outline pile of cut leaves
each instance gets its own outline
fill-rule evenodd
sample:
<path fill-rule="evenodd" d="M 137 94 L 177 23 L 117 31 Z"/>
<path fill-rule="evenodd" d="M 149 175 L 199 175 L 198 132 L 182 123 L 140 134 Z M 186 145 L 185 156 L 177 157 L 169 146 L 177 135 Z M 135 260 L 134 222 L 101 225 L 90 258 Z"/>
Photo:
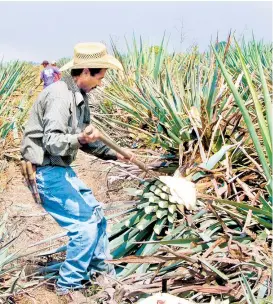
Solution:
<path fill-rule="evenodd" d="M 263 200 L 263 204 L 239 202 L 217 198 L 199 193 L 195 210 L 189 210 L 174 199 L 169 188 L 158 180 L 154 180 L 144 186 L 143 190 L 135 189 L 136 200 L 133 208 L 124 220 L 113 225 L 110 234 L 110 244 L 114 260 L 109 261 L 117 266 L 118 275 L 124 285 L 134 284 L 127 294 L 128 299 L 137 293 L 154 293 L 162 290 L 162 285 L 170 293 L 185 298 L 195 299 L 199 301 L 209 300 L 208 296 L 214 295 L 232 301 L 237 301 L 249 296 L 250 291 L 253 298 L 262 299 L 270 296 L 272 287 L 271 282 L 271 268 L 272 254 L 270 248 L 272 240 L 270 228 L 272 224 L 272 209 L 270 204 Z M 133 194 L 133 189 L 129 189 L 129 193 Z"/>

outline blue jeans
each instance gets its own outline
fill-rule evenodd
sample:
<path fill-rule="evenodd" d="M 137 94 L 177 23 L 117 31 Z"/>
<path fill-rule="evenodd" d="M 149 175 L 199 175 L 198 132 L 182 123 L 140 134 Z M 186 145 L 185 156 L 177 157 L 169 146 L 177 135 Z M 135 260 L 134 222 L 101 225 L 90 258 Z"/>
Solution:
<path fill-rule="evenodd" d="M 114 275 L 114 270 L 113 266 L 104 262 L 105 259 L 110 259 L 109 243 L 106 231 L 106 220 L 104 217 L 102 208 L 93 195 L 91 190 L 78 178 L 71 167 L 46 166 L 37 168 L 36 180 L 38 189 L 42 202 L 44 208 L 58 223 L 62 227 L 68 231 L 69 242 L 67 248 L 66 259 L 61 266 L 57 283 L 57 289 L 59 294 L 63 294 L 67 293 L 69 289 L 78 289 L 83 288 L 82 281 L 90 279 L 90 274 L 97 272 L 105 272 Z"/>

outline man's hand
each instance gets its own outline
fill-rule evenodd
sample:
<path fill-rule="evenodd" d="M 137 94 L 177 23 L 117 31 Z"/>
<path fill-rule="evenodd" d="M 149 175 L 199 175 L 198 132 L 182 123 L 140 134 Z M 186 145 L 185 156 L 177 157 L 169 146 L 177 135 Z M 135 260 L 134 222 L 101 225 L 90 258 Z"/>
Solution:
<path fill-rule="evenodd" d="M 100 131 L 94 127 L 90 125 L 88 126 L 87 126 L 83 132 L 78 135 L 78 140 L 80 144 L 85 144 L 89 143 L 94 142 L 100 139 L 101 135 Z"/>
<path fill-rule="evenodd" d="M 129 157 L 129 158 L 124 157 L 122 154 L 118 153 L 117 154 L 117 159 L 123 162 L 133 162 L 133 161 L 136 157 L 136 155 L 128 150 L 125 150 Z"/>

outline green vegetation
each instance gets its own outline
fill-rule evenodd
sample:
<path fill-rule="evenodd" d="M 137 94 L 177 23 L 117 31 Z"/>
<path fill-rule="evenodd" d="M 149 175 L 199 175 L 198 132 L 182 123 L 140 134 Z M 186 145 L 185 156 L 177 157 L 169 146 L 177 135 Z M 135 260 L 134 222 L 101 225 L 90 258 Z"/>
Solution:
<path fill-rule="evenodd" d="M 195 184 L 197 192 L 196 209 L 189 210 L 178 203 L 170 194 L 170 188 L 154 179 L 143 180 L 139 188 L 126 190 L 136 199 L 127 208 L 122 204 L 116 206 L 117 214 L 111 215 L 108 219 L 120 218 L 111 228 L 110 244 L 119 279 L 132 283 L 132 273 L 136 281 L 150 285 L 149 292 L 158 292 L 158 283 L 167 279 L 169 292 L 197 302 L 208 302 L 212 294 L 218 300 L 227 300 L 231 302 L 266 303 L 272 294 L 272 254 L 270 249 L 272 239 L 272 46 L 254 41 L 238 43 L 229 37 L 227 41 L 213 44 L 208 52 L 201 54 L 196 47 L 186 53 L 167 53 L 164 38 L 160 46 L 150 46 L 134 40 L 124 55 L 112 44 L 114 54 L 122 63 L 125 73 L 108 71 L 100 115 L 94 115 L 94 121 L 100 129 L 122 130 L 141 146 L 174 155 L 172 171 L 177 178 L 183 177 Z M 0 137 L 4 138 L 21 129 L 30 105 L 28 94 L 16 99 L 13 94 L 21 90 L 27 93 L 33 82 L 31 67 L 17 62 L 7 66 L 0 66 Z M 60 264 L 43 270 L 47 278 L 56 276 Z M 47 256 L 66 249 L 63 247 L 40 255 Z M 5 271 L 10 267 L 5 263 L 0 270 Z"/>

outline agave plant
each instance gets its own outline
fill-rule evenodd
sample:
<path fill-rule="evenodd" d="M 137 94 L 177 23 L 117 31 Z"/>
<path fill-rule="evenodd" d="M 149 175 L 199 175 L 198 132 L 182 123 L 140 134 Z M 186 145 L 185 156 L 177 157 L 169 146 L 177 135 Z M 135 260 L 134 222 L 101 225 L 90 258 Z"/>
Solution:
<path fill-rule="evenodd" d="M 30 65 L 26 63 L 17 61 L 15 62 L 8 63 L 0 65 L 0 138 L 5 139 L 12 131 L 13 140 L 18 139 L 22 124 L 32 104 L 32 89 L 34 88 L 37 75 L 34 74 L 38 71 Z"/>
<path fill-rule="evenodd" d="M 251 167 L 249 174 L 254 178 L 260 178 L 262 190 L 269 177 L 267 161 L 271 160 L 270 137 L 270 132 L 266 122 L 271 123 L 270 114 L 262 115 L 261 107 L 269 112 L 268 92 L 271 86 L 269 75 L 270 66 L 260 67 L 261 72 L 266 71 L 263 78 L 256 74 L 258 67 L 254 65 L 257 55 L 253 50 L 253 43 L 247 48 L 243 43 L 243 51 L 232 46 L 229 38 L 228 43 L 219 50 L 219 54 L 214 54 L 213 50 L 204 56 L 199 55 L 196 51 L 192 54 L 179 56 L 175 55 L 160 57 L 159 62 L 163 62 L 155 76 L 151 74 L 146 75 L 145 71 L 149 70 L 149 63 L 142 65 L 149 53 L 141 46 L 138 52 L 134 51 L 132 57 L 136 56 L 136 60 L 124 58 L 126 68 L 141 61 L 133 70 L 137 70 L 140 64 L 143 75 L 140 82 L 136 77 L 127 78 L 120 84 L 120 79 L 111 78 L 111 85 L 106 91 L 105 96 L 106 104 L 101 106 L 106 116 L 100 117 L 100 126 L 111 124 L 111 128 L 116 124 L 127 128 L 135 138 L 146 138 L 146 145 L 156 145 L 177 154 L 178 149 L 188 151 L 188 156 L 184 152 L 183 171 L 189 171 L 199 163 L 206 163 L 212 153 L 217 153 L 223 145 L 237 145 L 237 148 L 232 150 L 231 160 L 233 173 L 238 176 L 237 181 L 241 175 L 247 180 L 246 168 Z M 245 123 L 242 118 L 246 118 L 242 112 L 237 110 L 239 106 L 245 104 L 255 125 L 257 136 L 254 143 L 248 136 L 248 132 L 253 129 L 250 120 Z M 232 74 L 233 88 L 225 79 L 225 74 L 220 73 L 222 68 L 218 60 L 221 54 L 227 71 Z M 266 96 L 266 107 L 259 105 L 257 97 L 252 100 L 251 90 L 256 89 L 256 95 L 261 99 Z M 266 151 L 266 158 L 262 157 L 261 147 L 256 151 L 259 137 L 263 138 Z M 249 68 L 241 71 L 241 61 L 247 58 L 251 53 Z M 240 105 L 234 99 L 234 89 L 240 96 Z M 238 201 L 240 196 L 231 183 L 233 194 Z M 122 113 L 121 118 L 113 119 L 115 112 Z M 256 84 L 249 85 L 249 73 Z M 260 156 L 263 169 L 258 165 Z M 267 57 L 266 64 L 270 63 L 270 58 Z M 110 112 L 111 116 L 106 115 Z"/>
<path fill-rule="evenodd" d="M 104 120 L 104 124 L 114 123 L 130 129 L 131 133 L 146 135 L 148 141 L 170 150 L 174 149 L 177 151 L 181 142 L 187 142 L 199 136 L 205 146 L 209 145 L 213 133 L 215 137 L 211 149 L 216 148 L 215 153 L 222 144 L 222 139 L 219 133 L 217 122 L 221 119 L 221 124 L 227 124 L 222 129 L 225 137 L 230 136 L 231 130 L 235 136 L 237 129 L 233 130 L 234 124 L 241 117 L 237 117 L 238 112 L 232 101 L 232 94 L 220 72 L 213 51 L 203 57 L 194 50 L 192 54 L 176 55 L 169 55 L 163 52 L 150 55 L 150 48 L 144 48 L 141 43 L 139 50 L 132 53 L 129 58 L 120 56 L 123 61 L 123 65 L 127 68 L 123 82 L 115 73 L 109 76 L 110 85 L 105 92 L 105 107 L 102 103 L 102 110 L 106 114 L 110 112 L 111 116 Z M 241 74 L 236 70 L 236 87 L 245 87 L 245 81 Z M 222 52 L 226 60 L 230 58 L 228 50 L 231 43 L 227 43 L 226 47 Z M 122 119 L 113 119 L 116 110 L 119 110 L 117 116 L 122 111 Z M 154 73 L 149 72 L 156 66 Z M 141 82 L 138 75 L 141 70 Z M 157 59 L 152 61 L 150 57 Z"/>

